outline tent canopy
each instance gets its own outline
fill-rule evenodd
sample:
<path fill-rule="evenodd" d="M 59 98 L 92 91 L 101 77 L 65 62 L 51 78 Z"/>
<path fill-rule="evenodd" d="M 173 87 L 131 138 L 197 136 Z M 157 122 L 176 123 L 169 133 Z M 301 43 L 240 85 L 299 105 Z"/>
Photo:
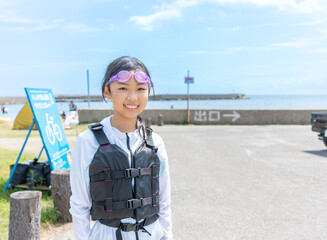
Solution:
<path fill-rule="evenodd" d="M 28 129 L 30 128 L 34 118 L 33 113 L 29 104 L 29 102 L 27 102 L 18 114 L 16 118 L 15 119 L 13 126 L 13 129 Z M 37 124 L 35 124 L 34 123 L 33 130 L 37 130 Z M 64 127 L 64 122 L 62 118 L 61 117 L 61 121 Z"/>
<path fill-rule="evenodd" d="M 32 111 L 30 107 L 29 102 L 27 102 L 18 114 L 16 118 L 15 119 L 13 126 L 13 129 L 29 129 L 31 126 L 34 117 Z M 34 125 L 33 129 L 36 130 L 37 128 L 37 124 L 34 124 Z"/>

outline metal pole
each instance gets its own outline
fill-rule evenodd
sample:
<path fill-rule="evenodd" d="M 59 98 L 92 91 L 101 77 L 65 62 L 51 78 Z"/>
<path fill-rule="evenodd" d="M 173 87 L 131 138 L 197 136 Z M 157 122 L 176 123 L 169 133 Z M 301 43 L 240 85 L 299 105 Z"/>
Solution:
<path fill-rule="evenodd" d="M 191 123 L 190 122 L 190 117 L 189 102 L 189 81 L 187 81 L 187 124 Z M 187 77 L 189 78 L 189 71 L 188 69 L 188 73 Z"/>
<path fill-rule="evenodd" d="M 42 153 L 44 149 L 44 144 L 39 154 L 37 159 L 39 160 Z"/>
<path fill-rule="evenodd" d="M 89 83 L 89 71 L 87 68 L 87 83 L 88 97 L 88 108 L 90 108 L 90 98 Z"/>

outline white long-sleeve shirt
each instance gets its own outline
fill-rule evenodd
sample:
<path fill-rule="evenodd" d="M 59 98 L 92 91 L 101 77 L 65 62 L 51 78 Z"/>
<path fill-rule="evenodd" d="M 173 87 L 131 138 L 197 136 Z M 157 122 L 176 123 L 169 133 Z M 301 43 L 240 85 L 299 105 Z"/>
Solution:
<path fill-rule="evenodd" d="M 72 215 L 75 234 L 77 240 L 116 240 L 115 232 L 118 229 L 101 224 L 98 220 L 90 229 L 90 210 L 92 203 L 89 188 L 90 184 L 89 175 L 89 166 L 99 146 L 99 145 L 91 130 L 86 130 L 77 137 L 70 174 L 70 181 L 72 193 L 70 201 L 70 212 Z M 153 140 L 155 145 L 158 149 L 157 153 L 160 161 L 159 186 L 159 204 L 160 208 L 158 220 L 152 224 L 145 227 L 151 236 L 148 233 L 140 231 L 138 233 L 140 240 L 157 240 L 161 239 L 168 240 L 173 239 L 171 223 L 171 212 L 170 205 L 171 201 L 170 192 L 170 181 L 168 160 L 163 140 L 159 135 L 152 133 Z M 130 147 L 133 153 L 140 145 L 143 139 L 140 135 L 138 130 L 129 133 L 123 133 L 112 126 L 110 121 L 111 117 L 107 117 L 101 121 L 105 133 L 110 143 L 117 145 L 126 152 L 131 166 L 130 152 L 127 147 L 127 134 L 128 134 Z M 123 240 L 135 240 L 135 232 L 122 232 L 122 236 Z M 125 223 L 135 223 L 135 219 L 129 218 L 121 220 Z"/>

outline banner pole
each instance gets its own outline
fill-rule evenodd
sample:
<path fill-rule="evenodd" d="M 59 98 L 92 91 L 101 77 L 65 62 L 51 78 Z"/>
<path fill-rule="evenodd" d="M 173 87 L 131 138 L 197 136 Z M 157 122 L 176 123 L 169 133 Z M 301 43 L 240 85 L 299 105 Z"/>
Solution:
<path fill-rule="evenodd" d="M 8 188 L 13 175 L 17 166 L 19 160 L 21 156 L 26 144 L 32 130 L 35 123 L 36 122 L 34 118 L 33 117 L 33 121 L 28 133 L 25 139 L 24 143 L 20 152 L 14 166 L 12 170 L 9 178 L 4 188 L 4 191 L 2 192 L 5 192 L 7 188 Z"/>
<path fill-rule="evenodd" d="M 40 157 L 45 147 L 44 148 L 44 144 L 39 154 L 37 159 L 39 160 Z M 48 161 L 49 161 L 49 160 L 48 159 Z"/>

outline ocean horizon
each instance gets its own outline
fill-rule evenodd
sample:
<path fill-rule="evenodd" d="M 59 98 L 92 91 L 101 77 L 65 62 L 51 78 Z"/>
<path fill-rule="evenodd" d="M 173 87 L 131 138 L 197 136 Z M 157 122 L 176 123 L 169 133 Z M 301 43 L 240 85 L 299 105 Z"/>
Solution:
<path fill-rule="evenodd" d="M 327 109 L 327 95 L 311 95 L 308 94 L 304 95 L 246 95 L 248 99 L 230 99 L 208 100 L 189 100 L 189 109 L 225 109 L 238 110 L 236 109 L 245 110 L 322 110 Z M 148 102 L 146 109 L 187 109 L 187 100 L 164 100 L 160 101 L 152 100 Z M 13 122 L 17 115 L 24 105 L 25 104 L 12 104 L 5 107 L 8 109 L 8 114 L 4 114 L 0 113 L 0 117 L 10 117 Z M 90 109 L 112 109 L 113 107 L 110 101 L 106 102 L 102 101 L 100 102 L 90 102 Z M 68 102 L 57 102 L 58 111 L 60 112 L 64 111 L 69 112 Z M 79 109 L 88 109 L 89 106 L 88 102 L 75 101 L 75 103 Z"/>

